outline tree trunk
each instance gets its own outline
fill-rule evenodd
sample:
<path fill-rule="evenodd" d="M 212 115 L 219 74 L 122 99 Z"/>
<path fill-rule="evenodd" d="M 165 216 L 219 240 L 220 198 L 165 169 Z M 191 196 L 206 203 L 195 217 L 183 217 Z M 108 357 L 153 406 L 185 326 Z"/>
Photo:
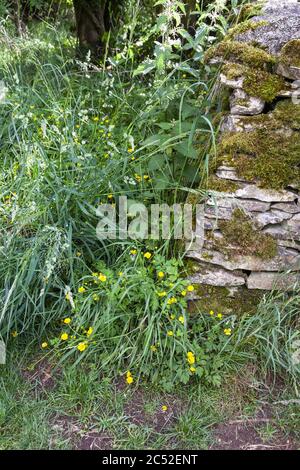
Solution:
<path fill-rule="evenodd" d="M 197 19 L 197 16 L 195 15 L 191 15 L 192 12 L 195 11 L 196 7 L 196 0 L 186 0 L 185 2 L 186 14 L 183 20 L 183 23 L 186 30 L 194 30 Z"/>
<path fill-rule="evenodd" d="M 106 30 L 105 26 L 104 17 L 107 0 L 73 0 L 76 22 L 78 40 L 81 48 L 88 49 L 94 54 L 98 55 L 103 46 L 102 38 Z"/>

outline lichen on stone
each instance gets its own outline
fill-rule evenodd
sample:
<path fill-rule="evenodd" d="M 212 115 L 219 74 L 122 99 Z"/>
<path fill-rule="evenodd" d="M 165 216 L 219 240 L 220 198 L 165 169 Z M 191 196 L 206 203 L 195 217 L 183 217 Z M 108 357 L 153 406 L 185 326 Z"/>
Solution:
<path fill-rule="evenodd" d="M 282 48 L 280 56 L 280 62 L 284 63 L 284 64 L 289 66 L 300 67 L 300 39 L 294 39 L 290 41 Z"/>
<path fill-rule="evenodd" d="M 215 58 L 222 58 L 223 60 L 235 62 L 246 65 L 250 67 L 264 69 L 273 65 L 276 63 L 276 58 L 264 50 L 258 47 L 244 43 L 239 42 L 237 41 L 225 40 L 216 45 L 209 49 L 205 55 L 205 61 L 208 62 Z"/>
<path fill-rule="evenodd" d="M 275 239 L 270 235 L 258 231 L 258 227 L 244 211 L 240 209 L 235 209 L 230 220 L 223 220 L 219 221 L 219 228 L 222 232 L 223 238 L 214 239 L 214 234 L 211 235 L 211 241 L 215 244 L 215 248 L 227 255 L 229 257 L 233 257 L 237 255 L 250 256 L 256 256 L 265 260 L 271 259 L 277 255 L 277 244 Z"/>

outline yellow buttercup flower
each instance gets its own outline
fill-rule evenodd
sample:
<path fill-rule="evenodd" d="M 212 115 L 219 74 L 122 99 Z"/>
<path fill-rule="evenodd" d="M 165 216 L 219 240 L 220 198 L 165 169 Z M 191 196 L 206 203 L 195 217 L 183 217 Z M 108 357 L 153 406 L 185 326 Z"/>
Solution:
<path fill-rule="evenodd" d="M 128 153 L 131 153 L 135 150 L 133 148 L 129 148 L 127 149 Z"/>
<path fill-rule="evenodd" d="M 181 294 L 184 298 L 187 294 L 186 290 L 183 290 L 181 293 Z"/>
<path fill-rule="evenodd" d="M 48 343 L 47 342 L 43 342 L 41 345 L 42 348 L 44 349 L 48 347 Z"/>
<path fill-rule="evenodd" d="M 14 331 L 10 334 L 12 334 L 12 337 L 16 338 L 18 335 L 17 331 Z"/>
<path fill-rule="evenodd" d="M 71 318 L 67 317 L 69 318 L 65 318 L 63 321 L 63 323 L 68 324 L 72 323 L 71 322 Z"/>
<path fill-rule="evenodd" d="M 69 337 L 67 333 L 62 333 L 60 338 L 62 338 L 60 339 L 64 341 L 68 340 L 68 336 Z"/>
<path fill-rule="evenodd" d="M 163 297 L 167 295 L 168 294 L 164 291 L 160 292 L 158 292 L 158 295 L 159 297 Z"/>
<path fill-rule="evenodd" d="M 167 304 L 170 305 L 176 303 L 177 303 L 177 301 L 176 297 L 170 297 L 172 298 L 168 299 Z"/>
<path fill-rule="evenodd" d="M 161 408 L 163 412 L 166 412 L 168 409 L 169 408 L 165 405 L 164 404 Z"/>
<path fill-rule="evenodd" d="M 218 313 L 217 316 L 218 319 L 222 319 L 223 317 L 224 316 L 220 313 Z"/>
<path fill-rule="evenodd" d="M 208 313 L 212 316 L 214 315 L 214 311 L 212 310 Z"/>
<path fill-rule="evenodd" d="M 105 282 L 107 280 L 107 276 L 101 273 L 100 273 L 98 278 L 100 278 L 98 279 L 102 282 Z"/>
<path fill-rule="evenodd" d="M 93 332 L 93 328 L 92 327 L 88 327 L 90 328 L 88 329 L 86 334 L 88 335 L 86 336 L 90 336 Z"/>
<path fill-rule="evenodd" d="M 232 333 L 232 329 L 230 328 L 225 328 L 224 331 L 225 335 L 230 336 Z"/>
<path fill-rule="evenodd" d="M 81 352 L 85 351 L 87 347 L 87 344 L 83 342 L 82 342 L 78 344 L 77 349 Z"/>
<path fill-rule="evenodd" d="M 130 254 L 135 256 L 137 254 L 137 250 L 136 249 L 132 249 L 131 251 L 130 249 Z"/>
<path fill-rule="evenodd" d="M 130 371 L 127 371 L 126 374 L 126 382 L 129 384 L 133 383 L 134 380 Z"/>
<path fill-rule="evenodd" d="M 176 316 L 175 314 L 171 314 L 170 317 L 171 320 L 173 320 L 177 317 Z"/>
<path fill-rule="evenodd" d="M 156 352 L 157 350 L 156 346 L 155 345 L 151 345 L 150 348 L 150 349 L 152 352 Z"/>
<path fill-rule="evenodd" d="M 109 198 L 107 199 L 112 199 L 113 198 L 113 194 L 109 194 L 107 197 Z"/>
<path fill-rule="evenodd" d="M 168 336 L 172 337 L 174 335 L 173 331 L 169 330 L 167 333 Z"/>
<path fill-rule="evenodd" d="M 81 285 L 78 289 L 78 293 L 82 293 L 86 292 L 86 289 L 82 286 Z"/>
<path fill-rule="evenodd" d="M 178 319 L 180 323 L 181 322 L 183 325 L 185 321 L 185 320 L 184 316 L 180 316 Z"/>
<path fill-rule="evenodd" d="M 146 259 L 150 259 L 152 255 L 150 252 L 146 252 L 144 255 L 144 256 Z"/>
<path fill-rule="evenodd" d="M 120 271 L 118 274 L 121 278 L 123 276 L 123 272 Z"/>
<path fill-rule="evenodd" d="M 161 271 L 158 272 L 158 277 L 161 278 L 163 278 L 164 277 L 164 273 Z"/>
<path fill-rule="evenodd" d="M 194 286 L 192 285 L 191 285 L 187 286 L 188 293 L 189 292 L 193 292 L 194 290 Z"/>
<path fill-rule="evenodd" d="M 191 366 L 189 370 L 191 371 L 189 372 L 195 373 L 196 372 L 196 368 L 192 366 Z"/>
<path fill-rule="evenodd" d="M 193 365 L 195 362 L 195 356 L 193 352 L 188 352 L 187 355 L 187 360 L 190 365 Z"/>
<path fill-rule="evenodd" d="M 97 294 L 93 294 L 93 299 L 94 301 L 98 301 L 99 299 L 99 295 Z"/>

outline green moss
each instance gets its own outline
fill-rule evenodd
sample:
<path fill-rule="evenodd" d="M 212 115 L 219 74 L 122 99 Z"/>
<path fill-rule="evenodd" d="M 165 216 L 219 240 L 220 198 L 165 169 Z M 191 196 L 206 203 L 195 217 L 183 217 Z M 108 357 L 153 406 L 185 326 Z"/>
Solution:
<path fill-rule="evenodd" d="M 235 80 L 244 76 L 246 71 L 244 66 L 240 64 L 232 63 L 226 63 L 222 68 L 222 73 L 230 80 Z"/>
<path fill-rule="evenodd" d="M 230 63 L 224 65 L 221 72 L 230 80 L 234 80 L 244 76 L 243 89 L 248 95 L 260 98 L 267 102 L 272 102 L 277 96 L 280 91 L 284 89 L 285 85 L 285 82 L 283 78 L 263 70 L 250 68 L 239 64 Z"/>
<path fill-rule="evenodd" d="M 236 105 L 238 105 L 243 107 L 247 107 L 249 102 L 248 101 L 247 99 L 238 99 L 235 101 Z"/>
<path fill-rule="evenodd" d="M 292 103 L 292 101 L 288 100 L 284 100 L 279 102 L 276 107 L 273 113 L 273 118 L 280 123 L 285 126 L 291 129 L 296 131 L 300 131 L 300 106 Z"/>
<path fill-rule="evenodd" d="M 280 91 L 284 88 L 285 84 L 284 79 L 276 75 L 264 71 L 258 70 L 249 70 L 247 74 L 243 83 L 243 88 L 246 93 L 251 96 L 257 97 L 267 102 L 272 102 L 276 98 Z"/>
<path fill-rule="evenodd" d="M 234 27 L 229 30 L 227 35 L 226 36 L 225 40 L 232 40 L 238 35 L 249 31 L 253 31 L 261 27 L 268 25 L 268 22 L 264 20 L 255 22 L 252 20 L 247 20 L 240 23 Z"/>
<path fill-rule="evenodd" d="M 299 185 L 300 179 L 300 137 L 299 133 L 300 125 L 300 107 L 290 102 L 283 102 L 278 104 L 274 112 L 270 114 L 244 119 L 244 123 L 253 124 L 254 130 L 249 132 L 229 133 L 224 133 L 218 147 L 218 155 L 215 164 L 216 167 L 226 164 L 235 168 L 239 177 L 251 182 L 257 182 L 260 187 L 280 190 L 285 188 L 290 184 L 294 184 Z M 292 129 L 290 132 L 285 131 L 285 127 Z"/>
<path fill-rule="evenodd" d="M 210 176 L 207 181 L 207 189 L 210 190 L 221 192 L 228 192 L 232 193 L 236 191 L 239 187 L 240 186 L 236 183 L 232 181 L 224 179 L 222 179 L 212 176 Z"/>
<path fill-rule="evenodd" d="M 289 66 L 300 67 L 300 39 L 294 39 L 290 41 L 289 41 L 282 49 L 280 57 L 280 61 Z"/>
<path fill-rule="evenodd" d="M 232 294 L 229 289 L 222 287 L 200 285 L 196 287 L 196 292 L 199 297 L 199 300 L 189 303 L 189 309 L 191 314 L 204 313 L 209 313 L 212 309 L 216 314 L 219 313 L 230 315 L 234 314 L 238 316 L 245 314 L 254 314 L 260 301 L 264 295 L 264 291 L 249 290 L 245 287 L 241 287 Z"/>
<path fill-rule="evenodd" d="M 205 56 L 205 61 L 208 62 L 215 57 L 221 57 L 225 60 L 229 60 L 233 62 L 237 62 L 250 67 L 258 68 L 263 69 L 267 66 L 271 66 L 276 63 L 276 59 L 271 55 L 267 52 L 262 49 L 253 46 L 248 44 L 235 41 L 225 40 L 213 47 L 208 50 Z"/>
<path fill-rule="evenodd" d="M 256 256 L 262 259 L 272 259 L 277 253 L 277 244 L 275 239 L 271 235 L 262 233 L 258 231 L 258 228 L 248 215 L 239 209 L 235 209 L 230 220 L 219 221 L 219 227 L 224 238 L 215 240 L 215 247 L 226 254 L 234 257 L 235 255 Z M 236 247 L 232 256 L 232 246 Z"/>
<path fill-rule="evenodd" d="M 258 2 L 254 4 L 252 3 L 248 3 L 242 6 L 240 10 L 240 16 L 239 14 L 240 21 L 244 21 L 254 16 L 258 16 L 262 11 L 262 9 L 265 3 L 263 0 L 262 2 Z"/>
<path fill-rule="evenodd" d="M 185 274 L 188 276 L 191 276 L 200 271 L 201 271 L 201 266 L 195 261 L 191 259 L 187 259 L 185 262 L 184 266 L 185 270 Z"/>

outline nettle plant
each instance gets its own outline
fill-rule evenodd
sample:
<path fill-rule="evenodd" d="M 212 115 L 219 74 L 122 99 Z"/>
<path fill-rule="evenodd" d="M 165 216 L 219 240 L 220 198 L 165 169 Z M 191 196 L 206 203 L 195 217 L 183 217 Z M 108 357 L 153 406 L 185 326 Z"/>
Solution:
<path fill-rule="evenodd" d="M 162 0 L 156 3 L 163 8 L 154 28 L 156 38 L 153 57 L 148 58 L 135 69 L 132 76 L 142 78 L 147 76 L 152 88 L 152 94 L 148 96 L 142 111 L 137 117 L 136 126 L 141 129 L 147 129 L 147 137 L 143 143 L 144 147 L 149 150 L 149 156 L 144 160 L 147 167 L 153 174 L 153 186 L 158 189 L 199 185 L 207 175 L 210 156 L 215 156 L 215 142 L 217 130 L 213 124 L 213 117 L 221 108 L 221 98 L 215 93 L 216 89 L 217 72 L 204 63 L 204 53 L 216 39 L 224 36 L 235 18 L 235 6 L 228 12 L 223 1 L 215 2 L 205 10 L 201 11 L 198 3 L 194 34 L 182 26 L 187 13 L 184 2 L 176 1 Z M 152 132 L 149 138 L 149 127 Z"/>

